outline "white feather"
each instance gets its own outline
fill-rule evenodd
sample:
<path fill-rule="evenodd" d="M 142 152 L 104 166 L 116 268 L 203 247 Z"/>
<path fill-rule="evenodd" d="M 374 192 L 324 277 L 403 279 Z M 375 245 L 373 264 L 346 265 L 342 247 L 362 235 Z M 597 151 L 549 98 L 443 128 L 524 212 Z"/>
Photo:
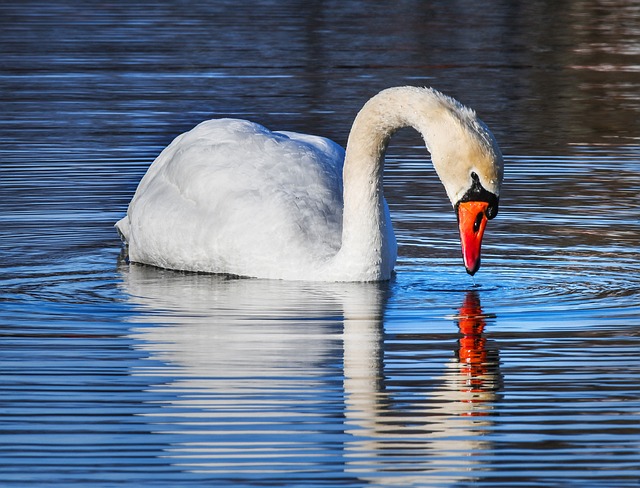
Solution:
<path fill-rule="evenodd" d="M 432 152 L 434 164 L 450 196 L 469 186 L 469 168 L 486 167 L 487 179 L 494 179 L 500 161 L 475 127 L 475 114 L 458 103 L 434 90 L 406 87 L 385 90 L 369 101 L 356 118 L 349 140 L 347 155 L 339 145 L 325 138 L 288 132 L 272 132 L 256 123 L 233 119 L 210 120 L 177 137 L 154 161 L 140 183 L 125 217 L 115 225 L 127 244 L 130 261 L 181 270 L 221 273 L 264 278 L 345 281 L 370 281 L 389 279 L 396 261 L 396 243 L 387 204 L 382 193 L 382 169 L 387 141 L 398 128 L 411 125 L 421 132 Z M 441 142 L 450 142 L 452 135 L 459 139 L 454 153 L 474 161 L 456 161 L 456 165 L 446 169 L 449 151 Z M 476 146 L 481 147 L 481 159 L 468 155 L 477 151 Z"/>

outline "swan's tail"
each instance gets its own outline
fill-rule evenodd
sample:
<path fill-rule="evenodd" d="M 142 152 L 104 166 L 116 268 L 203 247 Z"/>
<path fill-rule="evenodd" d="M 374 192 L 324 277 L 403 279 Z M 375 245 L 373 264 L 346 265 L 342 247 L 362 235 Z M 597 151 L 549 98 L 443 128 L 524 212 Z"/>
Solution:
<path fill-rule="evenodd" d="M 130 232 L 130 223 L 127 215 L 120 220 L 115 224 L 115 228 L 116 228 L 120 237 L 125 244 L 128 244 L 128 239 Z"/>

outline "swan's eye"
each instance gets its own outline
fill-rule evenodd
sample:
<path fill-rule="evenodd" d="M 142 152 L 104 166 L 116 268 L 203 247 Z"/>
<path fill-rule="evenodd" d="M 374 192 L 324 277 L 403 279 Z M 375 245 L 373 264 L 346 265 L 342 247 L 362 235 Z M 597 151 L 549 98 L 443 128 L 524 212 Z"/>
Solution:
<path fill-rule="evenodd" d="M 471 187 L 466 192 L 459 202 L 468 202 L 472 201 L 481 202 L 486 202 L 488 207 L 482 215 L 478 216 L 474 224 L 475 230 L 478 230 L 484 216 L 489 220 L 494 218 L 498 212 L 498 207 L 499 197 L 495 194 L 487 190 L 482 186 L 478 174 L 474 171 L 470 172 L 470 174 L 472 181 Z"/>
<path fill-rule="evenodd" d="M 482 221 L 484 217 L 484 213 L 482 212 L 480 213 L 478 213 L 474 222 L 473 230 L 475 234 L 476 233 L 479 231 Z"/>

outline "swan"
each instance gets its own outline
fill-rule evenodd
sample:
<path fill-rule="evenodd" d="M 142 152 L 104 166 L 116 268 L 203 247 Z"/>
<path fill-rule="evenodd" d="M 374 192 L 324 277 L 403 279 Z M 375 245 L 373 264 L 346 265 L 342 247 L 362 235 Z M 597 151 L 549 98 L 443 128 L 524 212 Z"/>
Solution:
<path fill-rule="evenodd" d="M 383 188 L 384 155 L 391 136 L 402 127 L 413 127 L 422 134 L 433 164 L 457 215 L 464 266 L 471 276 L 479 269 L 481 243 L 487 220 L 496 216 L 503 173 L 503 157 L 494 136 L 473 110 L 432 88 L 405 87 L 387 88 L 368 100 L 355 118 L 345 150 L 328 138 L 283 131 L 271 131 L 256 123 L 237 119 L 218 119 L 205 121 L 174 139 L 155 160 L 141 180 L 124 217 L 116 223 L 130 261 L 171 269 L 274 279 L 326 281 L 378 281 L 390 279 L 396 262 L 397 245 Z"/>

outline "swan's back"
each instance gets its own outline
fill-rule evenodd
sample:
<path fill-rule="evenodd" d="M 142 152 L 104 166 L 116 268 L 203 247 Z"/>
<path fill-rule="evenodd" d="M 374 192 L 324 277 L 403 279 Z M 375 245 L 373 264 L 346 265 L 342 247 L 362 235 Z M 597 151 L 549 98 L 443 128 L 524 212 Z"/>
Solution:
<path fill-rule="evenodd" d="M 342 226 L 342 166 L 345 153 L 340 146 L 324 138 L 299 134 L 272 132 L 257 124 L 236 119 L 220 119 L 203 122 L 192 130 L 177 137 L 156 159 L 140 183 L 127 214 L 117 225 L 128 246 L 131 261 L 175 269 L 278 278 L 302 278 L 336 253 L 340 247 Z"/>

